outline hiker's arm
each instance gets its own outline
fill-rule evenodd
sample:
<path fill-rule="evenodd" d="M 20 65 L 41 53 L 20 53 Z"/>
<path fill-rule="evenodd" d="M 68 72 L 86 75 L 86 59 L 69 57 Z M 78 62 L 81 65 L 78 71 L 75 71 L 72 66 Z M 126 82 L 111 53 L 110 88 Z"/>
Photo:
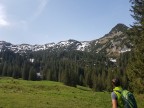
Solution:
<path fill-rule="evenodd" d="M 113 92 L 111 93 L 112 103 L 112 108 L 117 108 L 117 98 L 115 93 Z"/>
<path fill-rule="evenodd" d="M 117 108 L 117 102 L 114 98 L 112 101 L 112 108 Z"/>

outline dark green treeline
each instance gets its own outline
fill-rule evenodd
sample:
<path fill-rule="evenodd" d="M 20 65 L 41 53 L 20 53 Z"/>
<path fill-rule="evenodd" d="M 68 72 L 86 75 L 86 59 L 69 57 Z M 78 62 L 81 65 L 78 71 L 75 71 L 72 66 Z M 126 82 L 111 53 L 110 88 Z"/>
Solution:
<path fill-rule="evenodd" d="M 94 89 L 96 91 L 111 90 L 111 80 L 112 78 L 117 76 L 121 78 L 125 87 L 127 87 L 127 77 L 125 72 L 128 59 L 128 53 L 122 54 L 118 60 L 117 58 L 117 62 L 111 62 L 109 58 L 105 56 L 106 55 L 102 53 L 98 54 L 94 54 L 90 52 L 72 51 L 58 51 L 60 52 L 54 51 L 48 51 L 50 50 L 36 52 L 34 53 L 29 53 L 21 55 L 20 54 L 16 54 L 8 50 L 6 51 L 1 51 L 0 56 L 0 75 L 3 76 L 8 76 L 16 78 L 21 78 L 25 80 L 46 80 L 62 82 L 67 85 L 76 87 L 76 85 L 87 86 Z M 39 72 L 41 76 L 38 75 Z M 33 62 L 31 61 L 34 60 Z"/>

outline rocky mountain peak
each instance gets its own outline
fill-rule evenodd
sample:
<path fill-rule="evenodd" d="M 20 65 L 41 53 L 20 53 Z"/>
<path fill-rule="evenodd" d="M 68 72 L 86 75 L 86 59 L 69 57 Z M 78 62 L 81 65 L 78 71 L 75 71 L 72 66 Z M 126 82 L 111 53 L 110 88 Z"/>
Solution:
<path fill-rule="evenodd" d="M 127 32 L 125 31 L 129 28 L 127 26 L 121 23 L 118 24 L 114 27 L 113 27 L 109 33 L 112 34 L 110 33 L 123 32 Z"/>

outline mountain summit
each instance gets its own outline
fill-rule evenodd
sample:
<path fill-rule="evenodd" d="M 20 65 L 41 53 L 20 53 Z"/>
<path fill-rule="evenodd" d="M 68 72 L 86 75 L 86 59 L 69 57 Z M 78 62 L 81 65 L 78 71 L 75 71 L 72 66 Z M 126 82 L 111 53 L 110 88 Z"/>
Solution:
<path fill-rule="evenodd" d="M 127 26 L 121 23 L 118 24 L 114 27 L 113 27 L 109 33 L 119 32 L 122 31 L 120 32 L 124 32 L 129 28 Z"/>

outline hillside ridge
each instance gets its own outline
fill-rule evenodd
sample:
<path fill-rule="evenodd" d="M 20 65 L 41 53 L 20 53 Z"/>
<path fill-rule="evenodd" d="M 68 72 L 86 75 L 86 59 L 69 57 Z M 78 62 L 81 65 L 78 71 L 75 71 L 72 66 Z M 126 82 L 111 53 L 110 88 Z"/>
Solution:
<path fill-rule="evenodd" d="M 72 50 L 84 51 L 97 53 L 102 52 L 104 52 L 108 54 L 117 53 L 119 55 L 118 53 L 122 53 L 127 51 L 130 51 L 129 45 L 126 45 L 128 41 L 125 31 L 126 32 L 128 28 L 126 25 L 120 23 L 113 27 L 109 33 L 98 39 L 97 39 L 90 41 L 79 41 L 72 39 L 67 40 L 65 41 L 61 41 L 57 43 L 49 43 L 42 45 L 37 45 L 39 44 L 32 45 L 24 43 L 23 44 L 15 45 L 11 43 L 4 41 L 0 41 L 0 51 L 7 49 L 8 49 L 14 52 L 15 53 L 23 53 L 39 51 L 44 50 L 63 50 L 71 51 Z M 125 48 L 125 51 L 124 50 Z"/>

